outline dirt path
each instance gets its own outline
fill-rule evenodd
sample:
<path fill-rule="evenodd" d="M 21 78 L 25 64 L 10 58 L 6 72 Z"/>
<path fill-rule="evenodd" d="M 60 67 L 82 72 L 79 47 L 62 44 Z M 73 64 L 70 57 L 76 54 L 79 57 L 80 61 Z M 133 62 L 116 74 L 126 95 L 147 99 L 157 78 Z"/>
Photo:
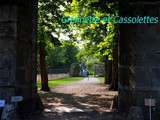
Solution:
<path fill-rule="evenodd" d="M 60 93 L 71 94 L 79 96 L 84 95 L 84 96 L 88 94 L 106 94 L 107 87 L 104 85 L 100 84 L 99 80 L 96 78 L 86 78 L 81 81 L 77 82 L 73 84 L 67 85 L 63 85 L 59 86 L 54 89 L 52 89 L 52 92 Z"/>
<path fill-rule="evenodd" d="M 54 93 L 61 94 L 67 94 L 68 96 L 72 96 L 72 98 L 70 99 L 66 96 L 69 101 L 66 100 L 62 101 L 62 99 L 57 99 L 61 104 L 62 105 L 54 106 L 54 110 L 52 109 L 53 111 L 64 112 L 84 112 L 91 111 L 106 112 L 111 111 L 112 105 L 112 101 L 115 95 L 117 95 L 117 92 L 110 91 L 110 93 L 107 89 L 106 85 L 101 85 L 97 79 L 98 78 L 85 78 L 84 80 L 77 82 L 73 84 L 68 85 L 64 85 L 57 87 L 54 89 L 52 89 L 53 94 Z M 68 103 L 73 104 L 68 106 Z M 65 101 L 67 101 L 67 104 L 65 104 Z"/>
<path fill-rule="evenodd" d="M 39 118 L 37 119 L 42 120 L 121 120 L 121 118 L 117 117 L 113 111 L 112 106 L 113 108 L 113 100 L 116 95 L 117 97 L 117 92 L 112 91 L 108 91 L 108 87 L 106 85 L 100 84 L 97 78 L 85 78 L 84 80 L 68 85 L 62 85 L 55 88 L 50 91 L 52 92 L 42 95 L 42 99 L 45 106 L 44 114 Z"/>

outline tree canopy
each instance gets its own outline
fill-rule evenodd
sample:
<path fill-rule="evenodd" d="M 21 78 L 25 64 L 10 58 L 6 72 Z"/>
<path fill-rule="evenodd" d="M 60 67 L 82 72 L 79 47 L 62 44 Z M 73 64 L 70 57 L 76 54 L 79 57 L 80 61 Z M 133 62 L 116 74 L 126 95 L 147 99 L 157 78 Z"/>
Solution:
<path fill-rule="evenodd" d="M 70 27 L 68 27 L 71 31 L 75 31 L 73 37 L 77 40 L 78 37 L 81 40 L 79 41 L 83 41 L 84 49 L 88 52 L 84 52 L 84 55 L 90 55 L 99 57 L 102 61 L 105 55 L 109 57 L 109 59 L 112 59 L 112 50 L 116 43 L 116 36 L 118 31 L 114 28 L 118 27 L 113 23 L 111 22 L 106 22 L 107 17 L 110 16 L 112 20 L 112 17 L 118 14 L 118 12 L 117 3 L 113 1 L 108 2 L 103 0 L 102 1 L 94 0 L 80 0 L 82 1 L 76 0 L 72 0 L 72 1 L 69 5 L 65 11 L 64 15 L 66 16 L 73 17 L 85 17 L 90 16 L 100 18 L 100 22 L 98 23 L 91 24 L 86 22 L 86 24 L 77 24 L 71 23 L 67 25 Z"/>
<path fill-rule="evenodd" d="M 112 0 L 107 1 L 105 0 L 71 0 L 66 1 L 60 0 L 56 1 L 50 0 L 39 0 L 39 10 L 38 14 L 39 18 L 38 23 L 38 41 L 40 48 L 41 62 L 41 69 L 45 74 L 44 68 L 46 67 L 45 63 L 52 66 L 64 65 L 69 65 L 74 62 L 78 62 L 78 60 L 85 63 L 89 65 L 93 64 L 95 62 L 99 61 L 103 62 L 105 58 L 109 59 L 113 59 L 113 49 L 117 43 L 117 26 L 111 21 L 107 23 L 107 19 L 108 15 L 111 19 L 118 14 L 117 3 Z M 100 22 L 90 23 L 86 20 L 80 23 L 66 23 L 62 21 L 64 17 L 80 17 L 80 18 L 89 16 L 94 17 Z M 69 42 L 63 42 L 65 41 L 71 41 Z"/>

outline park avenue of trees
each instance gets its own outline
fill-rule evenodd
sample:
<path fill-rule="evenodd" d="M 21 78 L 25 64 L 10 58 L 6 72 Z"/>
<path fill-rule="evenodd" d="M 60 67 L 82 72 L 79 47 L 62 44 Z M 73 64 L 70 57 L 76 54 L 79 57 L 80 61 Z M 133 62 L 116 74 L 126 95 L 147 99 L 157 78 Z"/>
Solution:
<path fill-rule="evenodd" d="M 83 62 L 91 66 L 96 62 L 100 62 L 105 63 L 106 69 L 105 79 L 106 79 L 105 83 L 110 84 L 110 88 L 117 91 L 117 85 L 118 75 L 117 71 L 118 67 L 117 63 L 118 61 L 117 54 L 118 48 L 117 44 L 118 36 L 118 26 L 111 23 L 108 23 L 105 21 L 98 24 L 68 24 L 62 22 L 62 18 L 66 16 L 74 17 L 83 16 L 95 16 L 100 18 L 107 16 L 113 16 L 118 14 L 118 4 L 114 2 L 110 2 L 102 1 L 98 2 L 90 1 L 80 1 L 76 0 L 70 1 L 63 1 L 59 0 L 55 2 L 49 1 L 39 0 L 38 10 L 38 17 L 39 15 L 38 24 L 38 37 L 39 63 L 41 73 L 42 81 L 42 90 L 46 91 L 50 91 L 48 84 L 47 85 L 48 80 L 47 75 L 47 65 L 54 67 L 59 66 L 63 66 L 67 67 L 71 65 L 71 63 L 79 63 Z"/>

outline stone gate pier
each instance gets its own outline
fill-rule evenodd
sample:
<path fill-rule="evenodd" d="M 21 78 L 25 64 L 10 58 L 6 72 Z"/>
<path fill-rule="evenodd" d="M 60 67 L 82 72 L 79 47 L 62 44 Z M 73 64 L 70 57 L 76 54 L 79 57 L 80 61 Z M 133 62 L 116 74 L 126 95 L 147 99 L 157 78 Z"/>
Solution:
<path fill-rule="evenodd" d="M 11 97 L 14 96 L 21 96 L 23 97 L 23 101 L 19 102 L 18 105 L 18 109 L 23 113 L 33 112 L 36 108 L 37 106 L 37 102 L 36 79 L 36 66 L 35 62 L 36 58 L 36 52 L 35 48 L 36 42 L 36 26 L 37 0 L 0 0 L 0 100 L 5 100 L 5 104 L 10 104 L 11 102 Z"/>
<path fill-rule="evenodd" d="M 128 120 L 134 119 L 129 115 L 136 113 L 136 111 L 141 111 L 140 115 L 138 112 L 134 116 L 135 120 L 149 120 L 151 112 L 151 118 L 154 120 L 158 120 L 160 109 L 160 23 L 156 24 L 121 24 L 120 27 L 119 51 L 119 83 L 118 81 L 119 89 L 119 109 L 124 112 L 128 114 Z M 133 17 L 134 16 L 144 16 L 159 17 L 160 15 L 160 2 L 155 0 L 151 2 L 145 1 L 146 0 L 141 0 L 137 2 L 130 0 L 120 4 L 120 15 L 123 16 Z M 151 106 L 151 109 L 148 107 Z M 160 22 L 160 17 L 159 19 Z"/>

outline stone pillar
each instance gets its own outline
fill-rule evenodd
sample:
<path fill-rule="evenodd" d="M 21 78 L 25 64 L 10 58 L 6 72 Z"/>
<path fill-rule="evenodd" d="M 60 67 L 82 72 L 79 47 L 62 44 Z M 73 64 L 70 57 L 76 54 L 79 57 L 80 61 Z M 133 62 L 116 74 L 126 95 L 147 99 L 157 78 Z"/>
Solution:
<path fill-rule="evenodd" d="M 120 27 L 119 53 L 119 83 L 118 81 L 119 89 L 119 109 L 122 111 L 126 112 L 126 113 L 135 107 L 135 106 L 141 108 L 144 114 L 145 119 L 148 120 L 149 118 L 149 108 L 145 106 L 145 99 L 147 98 L 151 98 L 155 100 L 156 102 L 156 106 L 152 108 L 153 117 L 152 119 L 156 120 L 156 116 L 153 115 L 159 111 L 160 99 L 160 44 L 160 28 L 159 24 L 121 24 Z M 145 2 L 140 1 L 138 2 L 124 2 L 120 6 L 120 16 L 147 16 L 158 17 L 160 14 L 160 2 Z"/>
<path fill-rule="evenodd" d="M 24 100 L 18 104 L 19 111 L 24 112 L 22 113 L 29 112 L 33 112 L 36 108 L 37 91 L 36 86 L 36 49 L 35 51 L 36 43 L 36 30 L 37 4 L 37 0 L 1 0 L 0 3 L 0 58 L 0 99 L 5 99 L 7 103 L 10 102 L 11 96 L 23 96 Z"/>

